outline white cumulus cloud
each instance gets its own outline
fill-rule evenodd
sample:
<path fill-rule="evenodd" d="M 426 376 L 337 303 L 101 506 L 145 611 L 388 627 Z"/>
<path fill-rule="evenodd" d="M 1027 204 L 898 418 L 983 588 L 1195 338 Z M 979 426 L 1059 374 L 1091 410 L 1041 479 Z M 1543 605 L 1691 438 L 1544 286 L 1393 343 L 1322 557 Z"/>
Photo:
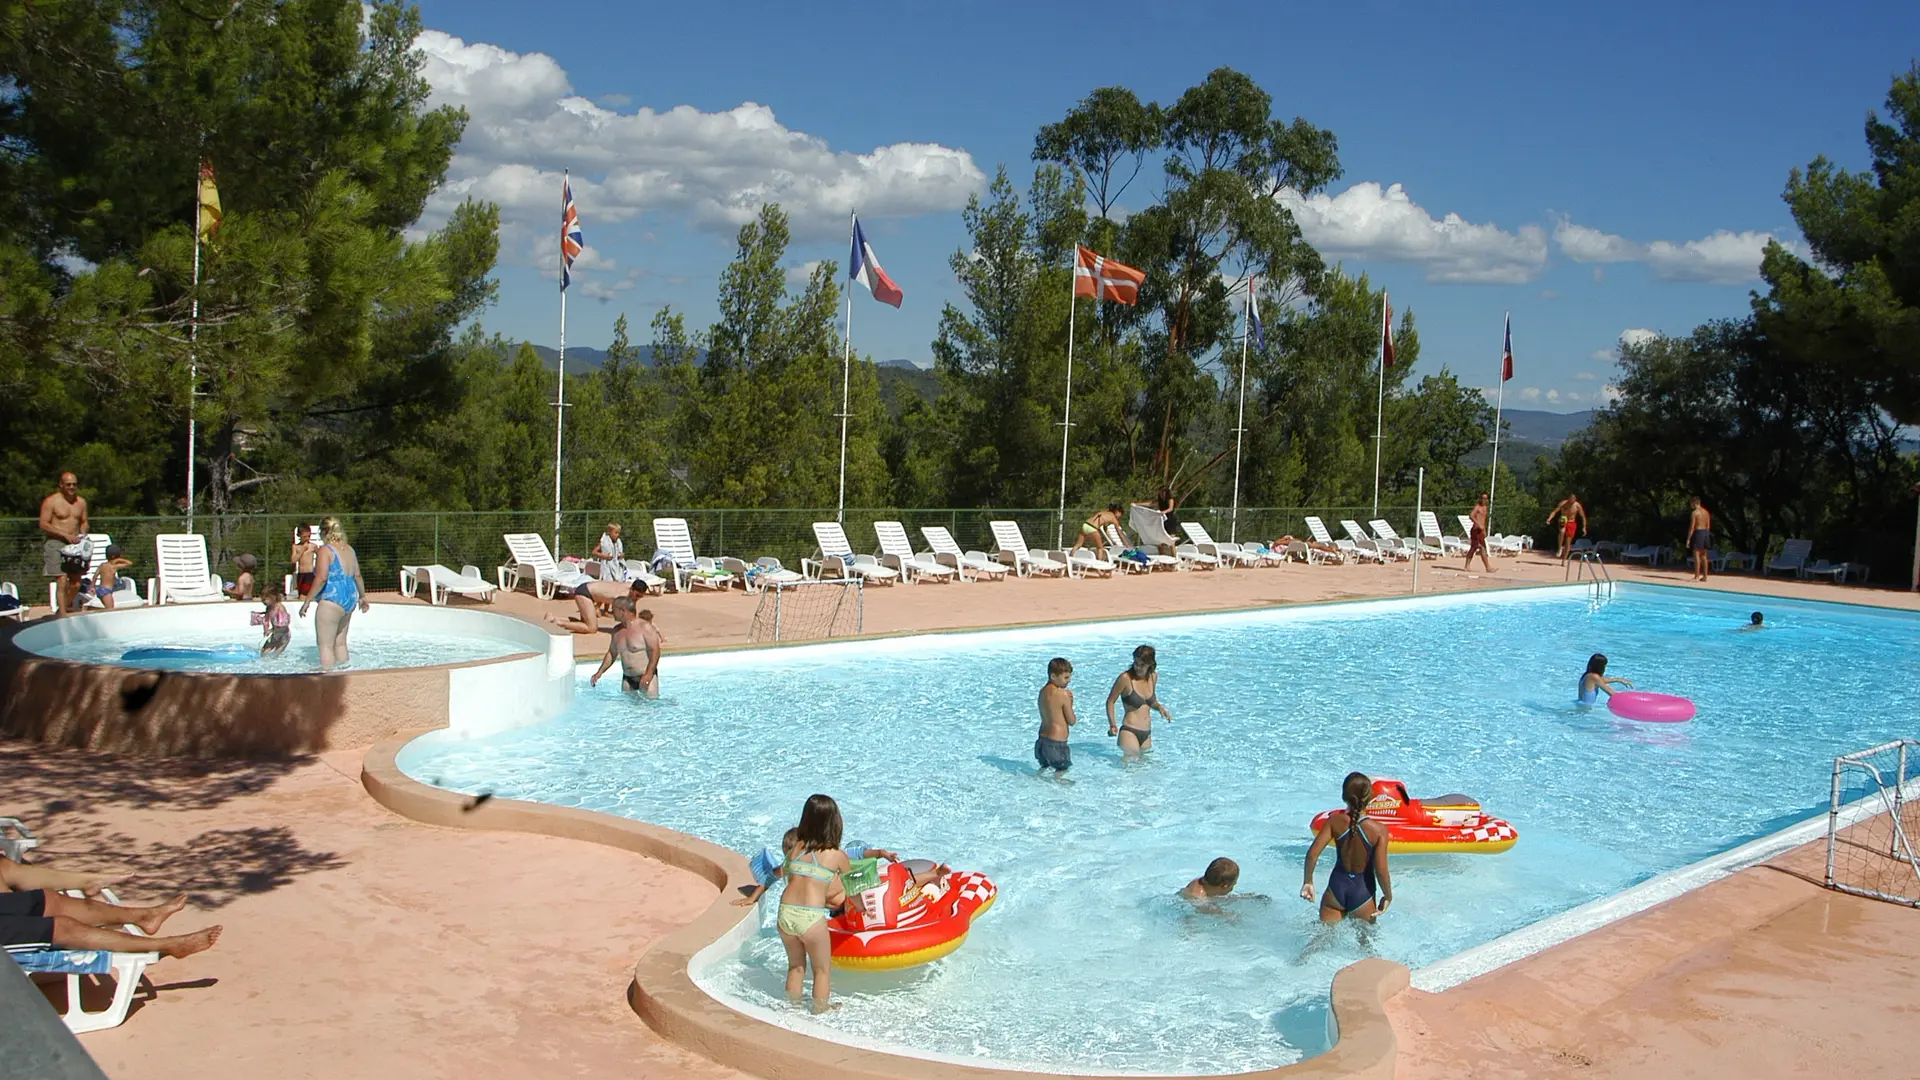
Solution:
<path fill-rule="evenodd" d="M 1646 328 L 1628 328 L 1621 332 L 1618 339 L 1621 346 L 1634 346 L 1644 344 L 1657 339 L 1661 336 L 1658 331 Z"/>
<path fill-rule="evenodd" d="M 576 95 L 563 67 L 546 53 L 523 54 L 428 29 L 415 41 L 435 103 L 465 107 L 471 118 L 445 183 L 428 208 L 442 215 L 466 196 L 499 202 L 506 224 L 545 233 L 549 217 L 557 228 L 560 170 L 569 167 L 584 226 L 629 219 L 642 212 L 663 211 L 682 216 L 700 228 L 728 231 L 752 219 L 764 202 L 780 202 L 797 237 L 824 237 L 842 232 L 850 208 L 879 218 L 956 210 L 985 186 L 986 178 L 966 151 L 930 143 L 902 142 L 853 153 L 782 125 L 769 107 L 751 102 L 712 113 L 685 106 L 626 110 L 620 95 L 607 95 L 598 104 Z"/>
<path fill-rule="evenodd" d="M 1438 219 L 1411 199 L 1400 183 L 1383 188 L 1378 182 L 1359 182 L 1337 195 L 1317 194 L 1306 196 L 1287 188 L 1277 196 L 1296 218 L 1306 239 L 1324 253 L 1420 265 L 1431 282 L 1517 284 L 1529 283 L 1544 270 L 1548 256 L 1547 233 L 1538 225 L 1524 225 L 1510 232 L 1491 224 L 1475 224 L 1451 212 Z"/>
<path fill-rule="evenodd" d="M 1657 240 L 1645 244 L 1563 219 L 1555 225 L 1553 237 L 1562 254 L 1576 262 L 1598 264 L 1628 262 L 1643 262 L 1660 280 L 1736 284 L 1756 279 L 1765 245 L 1778 238 L 1769 232 L 1719 230 L 1703 238 L 1681 242 Z"/>
<path fill-rule="evenodd" d="M 784 276 L 786 283 L 791 287 L 804 289 L 815 271 L 826 260 L 810 260 L 797 265 L 786 267 Z"/>

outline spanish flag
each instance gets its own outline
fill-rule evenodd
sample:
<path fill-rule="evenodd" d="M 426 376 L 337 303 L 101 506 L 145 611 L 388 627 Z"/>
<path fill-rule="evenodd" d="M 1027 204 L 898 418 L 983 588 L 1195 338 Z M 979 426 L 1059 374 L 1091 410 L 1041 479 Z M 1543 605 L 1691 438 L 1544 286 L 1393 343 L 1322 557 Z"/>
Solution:
<path fill-rule="evenodd" d="M 222 211 L 213 168 L 210 162 L 203 159 L 200 165 L 199 174 L 197 229 L 198 239 L 210 240 L 221 223 Z"/>

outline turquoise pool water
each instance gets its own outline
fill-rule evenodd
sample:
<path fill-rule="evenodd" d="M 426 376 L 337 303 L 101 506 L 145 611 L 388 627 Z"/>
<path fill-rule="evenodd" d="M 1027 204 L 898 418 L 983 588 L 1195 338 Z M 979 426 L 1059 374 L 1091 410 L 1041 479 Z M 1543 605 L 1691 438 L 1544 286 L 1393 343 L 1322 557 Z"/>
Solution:
<path fill-rule="evenodd" d="M 43 655 L 72 660 L 151 669 L 237 673 L 261 675 L 306 673 L 320 670 L 318 652 L 312 628 L 295 625 L 286 650 L 275 656 L 259 657 L 260 631 L 256 628 L 236 630 L 183 630 L 157 634 L 83 640 L 58 644 L 39 650 Z M 529 651 L 528 647 L 505 639 L 456 634 L 388 631 L 362 625 L 350 629 L 350 664 L 339 671 L 412 667 L 469 662 Z M 122 659 L 129 651 L 147 648 L 207 649 L 209 656 L 172 655 L 137 659 Z"/>
<path fill-rule="evenodd" d="M 606 811 L 681 829 L 748 853 L 775 842 L 815 790 L 839 799 L 851 837 L 987 872 L 1001 892 L 962 950 L 933 965 L 896 974 L 834 974 L 841 1010 L 816 1018 L 785 1004 L 770 899 L 758 935 L 696 976 L 720 998 L 811 1034 L 923 1054 L 1077 1072 L 1227 1073 L 1285 1064 L 1327 1047 L 1326 988 L 1338 967 L 1371 954 L 1419 967 L 1824 811 L 1832 755 L 1911 733 L 1911 717 L 1895 704 L 1920 655 L 1920 619 L 1848 607 L 1763 600 L 1769 629 L 1737 634 L 1756 600 L 1626 586 L 1597 608 L 1582 590 L 1540 590 L 667 658 L 658 703 L 584 686 L 569 716 L 480 741 L 414 744 L 399 760 L 410 776 L 445 787 Z M 1520 829 L 1520 844 L 1505 856 L 1395 856 L 1396 903 L 1368 939 L 1345 926 L 1303 957 L 1317 930 L 1313 906 L 1297 898 L 1309 816 L 1332 805 L 1348 769 L 1404 779 L 1415 795 L 1463 790 Z M 1143 763 L 1126 764 L 1105 736 L 1104 697 L 1140 642 L 1155 644 L 1173 724 L 1155 723 L 1156 747 Z M 1594 650 L 1639 687 L 1693 697 L 1700 715 L 1686 725 L 1638 725 L 1572 704 L 1577 677 Z M 1071 658 L 1080 713 L 1071 786 L 1034 778 L 1035 695 L 1052 655 Z M 1219 854 L 1241 862 L 1243 899 L 1224 918 L 1195 914 L 1172 894 Z"/>

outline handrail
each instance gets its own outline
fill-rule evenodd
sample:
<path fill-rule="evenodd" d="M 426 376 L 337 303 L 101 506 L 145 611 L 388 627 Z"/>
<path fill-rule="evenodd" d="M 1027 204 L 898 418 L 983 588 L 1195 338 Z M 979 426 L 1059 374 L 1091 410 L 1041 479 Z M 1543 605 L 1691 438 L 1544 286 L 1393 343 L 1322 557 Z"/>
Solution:
<path fill-rule="evenodd" d="M 1603 598 L 1611 599 L 1615 591 L 1615 581 L 1611 576 L 1610 570 L 1597 552 L 1588 550 L 1572 553 L 1566 562 L 1567 570 L 1564 579 L 1574 581 L 1583 581 L 1588 584 L 1590 599 L 1596 602 Z"/>

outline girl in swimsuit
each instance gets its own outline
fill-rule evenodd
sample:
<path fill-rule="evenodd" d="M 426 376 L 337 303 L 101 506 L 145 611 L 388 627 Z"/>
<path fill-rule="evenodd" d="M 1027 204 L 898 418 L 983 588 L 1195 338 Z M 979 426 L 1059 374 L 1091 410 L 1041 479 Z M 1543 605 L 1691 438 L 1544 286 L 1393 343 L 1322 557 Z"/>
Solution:
<path fill-rule="evenodd" d="M 1625 679 L 1605 676 L 1608 660 L 1604 654 L 1595 653 L 1591 656 L 1587 668 L 1580 681 L 1577 702 L 1583 705 L 1597 705 L 1600 691 L 1605 691 L 1610 698 L 1617 686 L 1632 689 L 1632 683 Z"/>
<path fill-rule="evenodd" d="M 1346 809 L 1332 813 L 1318 830 L 1307 854 L 1301 898 L 1314 900 L 1313 876 L 1318 856 L 1330 843 L 1335 849 L 1334 865 L 1318 911 L 1321 923 L 1337 923 L 1348 917 L 1359 917 L 1370 923 L 1392 903 L 1392 890 L 1388 861 L 1389 838 L 1386 826 L 1366 815 L 1365 808 L 1371 796 L 1372 783 L 1366 775 L 1352 771 L 1342 784 L 1342 796 Z"/>
<path fill-rule="evenodd" d="M 1171 722 L 1171 715 L 1157 697 L 1157 666 L 1153 646 L 1141 645 L 1135 649 L 1131 666 L 1116 678 L 1106 702 L 1110 736 L 1117 736 L 1119 748 L 1129 757 L 1138 756 L 1142 751 L 1151 747 L 1151 710 L 1157 710 L 1165 721 Z M 1116 726 L 1113 706 L 1117 700 L 1125 706 L 1125 713 Z"/>
<path fill-rule="evenodd" d="M 351 617 L 356 610 L 364 612 L 370 608 L 355 551 L 347 543 L 338 517 L 327 517 L 322 522 L 323 558 L 319 559 L 314 588 L 299 610 L 302 618 L 317 601 L 319 608 L 315 621 L 316 639 L 322 673 L 348 662 L 348 633 Z"/>
<path fill-rule="evenodd" d="M 813 969 L 812 1009 L 815 1013 L 826 1011 L 829 1007 L 831 942 L 827 922 L 830 912 L 847 901 L 841 875 L 852 869 L 848 856 L 841 848 L 843 821 L 835 800 L 825 794 L 814 794 L 806 802 L 781 872 L 788 882 L 780 904 L 776 925 L 789 962 L 785 988 L 790 1001 L 801 999 L 809 960 Z"/>

